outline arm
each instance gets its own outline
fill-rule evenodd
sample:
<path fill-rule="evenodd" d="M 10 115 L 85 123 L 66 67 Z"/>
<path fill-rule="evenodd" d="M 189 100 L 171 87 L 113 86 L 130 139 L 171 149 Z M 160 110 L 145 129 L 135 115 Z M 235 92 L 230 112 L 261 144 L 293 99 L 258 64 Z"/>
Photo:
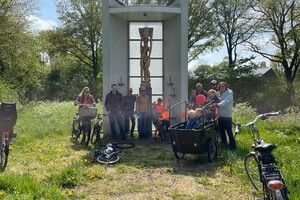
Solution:
<path fill-rule="evenodd" d="M 104 104 L 105 108 L 106 109 L 108 113 L 110 113 L 109 106 L 109 94 L 107 94 L 105 100 Z"/>
<path fill-rule="evenodd" d="M 233 101 L 233 94 L 232 93 L 228 93 L 224 100 L 219 103 L 216 104 L 220 107 L 225 107 Z"/>

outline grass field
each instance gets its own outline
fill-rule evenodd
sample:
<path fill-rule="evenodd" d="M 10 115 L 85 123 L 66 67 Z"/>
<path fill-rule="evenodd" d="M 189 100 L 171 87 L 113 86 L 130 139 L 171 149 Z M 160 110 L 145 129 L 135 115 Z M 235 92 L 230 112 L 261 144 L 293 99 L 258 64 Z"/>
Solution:
<path fill-rule="evenodd" d="M 19 134 L 13 142 L 7 168 L 0 176 L 0 199 L 11 200 L 56 199 L 171 199 L 193 200 L 198 199 L 208 200 L 221 199 L 254 199 L 254 193 L 243 167 L 243 159 L 249 150 L 252 142 L 244 130 L 237 137 L 238 150 L 234 153 L 226 148 L 222 148 L 219 153 L 217 162 L 209 164 L 205 155 L 186 155 L 185 159 L 178 161 L 175 158 L 169 141 L 162 142 L 158 141 L 132 139 L 136 144 L 135 148 L 124 151 L 123 158 L 118 164 L 110 166 L 101 165 L 91 161 L 94 151 L 94 146 L 85 147 L 76 142 L 71 142 L 71 122 L 76 109 L 71 102 L 43 102 L 24 106 L 18 105 L 18 120 L 14 131 Z M 290 193 L 290 199 L 300 199 L 300 159 L 298 155 L 300 151 L 300 124 L 298 111 L 294 108 L 290 113 L 266 121 L 262 121 L 257 124 L 262 133 L 262 138 L 277 145 L 277 148 L 274 153 L 285 177 Z M 243 123 L 251 120 L 254 114 L 253 110 L 244 105 L 239 105 L 234 111 L 234 120 Z"/>

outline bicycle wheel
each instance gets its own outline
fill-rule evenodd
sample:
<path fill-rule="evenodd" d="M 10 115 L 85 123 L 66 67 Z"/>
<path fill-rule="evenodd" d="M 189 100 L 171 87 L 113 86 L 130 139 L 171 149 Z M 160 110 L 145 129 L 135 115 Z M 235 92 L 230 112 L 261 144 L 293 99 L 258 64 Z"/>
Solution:
<path fill-rule="evenodd" d="M 114 164 L 118 162 L 120 158 L 118 154 L 116 154 L 112 156 L 107 156 L 107 155 L 103 153 L 104 154 L 99 155 L 96 160 L 98 160 L 96 161 L 102 164 Z"/>
<path fill-rule="evenodd" d="M 288 200 L 288 198 L 284 188 L 283 188 L 279 190 L 275 190 L 269 189 L 268 188 L 270 196 L 269 197 L 268 199 L 273 200 Z"/>
<path fill-rule="evenodd" d="M 72 126 L 72 139 L 75 141 L 79 138 L 81 130 L 80 129 L 80 121 L 74 117 L 73 123 Z"/>
<path fill-rule="evenodd" d="M 100 142 L 100 127 L 96 124 L 95 124 L 91 137 L 91 142 L 92 144 L 96 144 L 96 143 Z"/>
<path fill-rule="evenodd" d="M 9 149 L 7 148 L 5 148 L 5 144 L 3 143 L 1 144 L 0 153 L 0 166 L 3 171 L 7 165 L 8 161 L 8 159 Z"/>
<path fill-rule="evenodd" d="M 235 134 L 236 125 L 233 121 L 232 123 L 232 133 L 234 138 L 236 138 L 236 132 Z"/>
<path fill-rule="evenodd" d="M 161 141 L 165 141 L 166 137 L 165 127 L 163 125 L 159 128 L 158 132 L 159 130 L 158 135 L 160 136 L 161 140 Z"/>
<path fill-rule="evenodd" d="M 175 158 L 179 160 L 179 159 L 183 159 L 185 155 L 185 153 L 178 152 L 174 152 Z"/>
<path fill-rule="evenodd" d="M 257 161 L 256 162 L 256 158 L 254 154 L 249 154 L 245 157 L 244 162 L 245 170 L 246 170 L 248 177 L 250 181 L 253 185 L 256 190 L 261 191 L 262 191 L 262 183 L 260 181 L 260 173 Z"/>
<path fill-rule="evenodd" d="M 123 141 L 125 142 L 121 142 L 113 143 L 114 146 L 120 149 L 126 149 L 135 147 L 135 144 L 131 142 L 129 142 Z"/>
<path fill-rule="evenodd" d="M 211 162 L 215 161 L 217 158 L 217 144 L 214 140 L 210 140 L 208 143 L 207 149 L 208 161 Z"/>

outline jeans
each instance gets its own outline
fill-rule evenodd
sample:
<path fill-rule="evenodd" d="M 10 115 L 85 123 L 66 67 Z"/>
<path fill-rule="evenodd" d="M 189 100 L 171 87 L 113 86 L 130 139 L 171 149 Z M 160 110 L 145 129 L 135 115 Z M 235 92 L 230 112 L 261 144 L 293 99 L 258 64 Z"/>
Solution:
<path fill-rule="evenodd" d="M 139 114 L 140 118 L 138 120 L 138 128 L 139 138 L 144 138 L 146 137 L 147 129 L 147 112 L 140 112 Z"/>
<path fill-rule="evenodd" d="M 88 133 L 90 136 L 91 130 L 91 118 L 87 117 L 85 117 L 81 119 L 81 124 L 82 128 L 87 128 Z M 83 126 L 87 125 L 86 126 L 86 127 Z"/>
<path fill-rule="evenodd" d="M 226 134 L 228 135 L 230 146 L 233 150 L 237 148 L 236 146 L 236 142 L 234 136 L 233 138 L 232 127 L 232 118 L 225 118 L 219 117 L 218 122 L 219 129 L 221 136 L 222 142 L 223 144 L 227 144 Z M 226 133 L 224 132 L 226 131 Z"/>
<path fill-rule="evenodd" d="M 128 134 L 129 130 L 129 118 L 131 121 L 131 125 L 130 134 L 133 135 L 135 126 L 135 118 L 133 117 L 133 113 L 125 113 L 124 117 L 126 118 L 124 119 L 125 125 L 125 133 Z"/>
<path fill-rule="evenodd" d="M 112 137 L 115 138 L 117 137 L 117 133 L 116 132 L 115 127 L 116 119 L 120 130 L 120 134 L 123 140 L 126 136 L 125 134 L 124 125 L 123 114 L 121 113 L 110 113 L 109 116 L 110 125 Z"/>

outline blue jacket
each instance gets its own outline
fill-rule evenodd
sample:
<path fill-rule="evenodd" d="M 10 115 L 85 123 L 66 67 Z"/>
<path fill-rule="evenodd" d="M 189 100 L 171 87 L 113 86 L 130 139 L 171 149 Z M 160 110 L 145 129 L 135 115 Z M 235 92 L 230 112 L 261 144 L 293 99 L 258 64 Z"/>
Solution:
<path fill-rule="evenodd" d="M 220 103 L 217 103 L 219 110 L 218 108 L 219 116 L 222 117 L 232 117 L 233 100 L 233 94 L 232 90 L 228 89 L 222 93 L 220 97 Z"/>

